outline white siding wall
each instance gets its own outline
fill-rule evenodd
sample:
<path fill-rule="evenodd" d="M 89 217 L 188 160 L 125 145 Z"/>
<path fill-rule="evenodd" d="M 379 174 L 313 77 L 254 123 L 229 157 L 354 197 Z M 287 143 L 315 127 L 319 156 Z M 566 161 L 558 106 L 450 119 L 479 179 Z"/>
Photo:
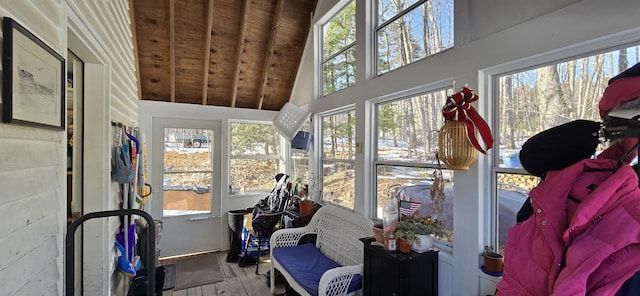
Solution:
<path fill-rule="evenodd" d="M 137 124 L 138 118 L 137 93 L 135 61 L 127 0 L 116 0 L 106 1 L 96 0 L 76 1 L 68 0 L 67 3 L 71 11 L 77 15 L 83 24 L 107 55 L 107 87 L 109 111 L 106 115 L 108 119 L 102 125 L 108 127 L 107 139 L 110 146 L 110 121 L 116 121 L 130 126 Z M 126 287 L 124 277 L 115 270 L 113 258 L 107 258 L 115 254 L 112 248 L 119 225 L 119 219 L 110 217 L 104 234 L 105 225 L 88 224 L 86 231 L 91 237 L 85 235 L 84 272 L 85 276 L 84 283 L 85 295 L 98 295 L 103 292 L 110 296 L 117 291 L 121 294 Z M 85 190 L 84 209 L 85 213 L 106 210 L 117 209 L 119 201 L 117 184 L 112 182 L 109 188 L 109 193 L 104 200 L 104 193 L 90 194 Z M 85 120 L 90 120 L 94 117 L 90 112 Z M 100 149 L 95 149 L 95 153 L 100 156 Z M 88 74 L 84 81 L 92 79 Z M 111 274 L 111 277 L 107 280 L 105 274 Z M 85 91 L 91 93 L 92 88 Z M 111 173 L 106 170 L 105 174 Z"/>
<path fill-rule="evenodd" d="M 0 224 L 0 283 L 3 295 L 63 295 L 63 284 L 64 237 L 66 229 L 66 132 L 50 130 L 0 123 L 0 214 L 3 218 Z M 97 194 L 86 194 L 91 188 L 85 190 L 85 212 L 117 209 L 117 187 L 109 180 L 108 157 L 110 141 L 109 131 L 110 119 L 128 124 L 137 121 L 138 114 L 135 66 L 127 0 L 85 0 L 81 1 L 41 0 L 37 1 L 0 1 L 0 17 L 9 15 L 65 58 L 67 51 L 67 28 L 71 14 L 76 20 L 74 25 L 84 32 L 84 40 L 89 40 L 94 44 L 87 46 L 105 53 L 101 64 L 88 65 L 88 71 L 95 73 L 105 70 L 99 81 L 90 85 L 105 85 L 104 89 L 88 89 L 86 99 L 94 112 L 105 114 L 95 117 L 88 115 L 87 120 L 98 118 L 103 122 L 93 122 L 89 124 L 102 140 L 98 141 L 102 147 L 85 146 L 85 158 L 89 162 L 99 159 L 98 171 L 85 172 L 85 176 L 104 184 L 91 187 L 106 188 Z M 121 276 L 115 271 L 112 247 L 118 223 L 116 218 L 97 226 L 93 238 L 96 244 L 85 250 L 85 261 L 92 260 L 85 268 L 85 295 L 109 295 L 124 294 Z"/>
<path fill-rule="evenodd" d="M 64 132 L 33 128 L 1 123 L 0 128 L 0 207 L 0 214 L 2 221 L 0 228 L 0 282 L 3 294 L 14 295 L 60 295 L 62 290 L 62 276 L 63 236 L 65 224 L 66 198 L 66 162 L 65 158 L 66 136 Z M 28 29 L 61 55 L 65 55 L 66 47 L 63 43 L 63 32 L 59 28 L 64 25 L 60 7 L 51 1 L 40 1 L 36 4 L 26 1 L 15 1 L 8 6 L 0 4 L 0 16 L 9 16 Z"/>

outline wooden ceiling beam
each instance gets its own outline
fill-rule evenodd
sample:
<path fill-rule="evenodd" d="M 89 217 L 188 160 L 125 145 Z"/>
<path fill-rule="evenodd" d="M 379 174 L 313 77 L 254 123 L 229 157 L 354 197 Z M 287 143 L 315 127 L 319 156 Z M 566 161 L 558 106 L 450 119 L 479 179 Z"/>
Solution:
<path fill-rule="evenodd" d="M 204 58 L 203 77 L 202 100 L 202 105 L 207 105 L 208 95 L 208 90 L 209 70 L 210 64 L 211 42 L 211 38 L 213 23 L 213 16 L 214 0 L 209 0 L 208 6 L 207 17 L 207 26 L 205 31 L 206 37 L 205 35 Z"/>
<path fill-rule="evenodd" d="M 170 92 L 171 102 L 176 102 L 176 96 L 175 81 L 176 77 L 175 64 L 175 46 L 176 48 L 175 41 L 175 0 L 170 0 L 169 14 L 170 14 L 169 18 L 170 24 L 169 23 L 170 29 L 170 41 L 169 39 L 170 47 Z"/>
<path fill-rule="evenodd" d="M 236 57 L 236 66 L 232 82 L 231 107 L 235 107 L 236 103 L 237 96 L 238 84 L 240 73 L 241 59 L 244 49 L 247 27 L 247 23 L 246 18 L 249 10 L 250 4 L 250 0 L 243 0 L 243 10 L 240 21 L 241 27 L 240 33 L 237 42 L 238 43 Z"/>
<path fill-rule="evenodd" d="M 293 76 L 292 76 L 294 81 L 289 85 L 289 88 L 286 93 L 290 95 L 290 97 L 293 92 L 294 85 L 295 83 L 295 79 L 297 76 L 299 69 L 300 62 L 302 58 L 303 52 L 300 52 L 298 58 L 298 62 L 294 70 Z M 309 23 L 307 23 L 306 33 L 307 32 L 311 32 L 312 25 L 313 21 L 313 17 L 317 8 L 318 0 L 314 0 L 313 8 L 310 12 L 309 16 Z M 305 35 L 303 40 L 304 40 L 301 45 L 302 51 L 303 51 L 306 46 L 307 38 Z M 286 101 L 290 101 L 290 98 L 286 100 Z"/>
<path fill-rule="evenodd" d="M 135 66 L 137 85 L 138 99 L 141 100 L 142 98 L 141 82 L 140 69 L 140 58 L 138 54 L 137 38 L 135 20 L 134 1 L 129 1 L 129 7 L 130 27 L 132 34 L 133 51 L 134 51 Z"/>
<path fill-rule="evenodd" d="M 279 25 L 282 18 L 284 4 L 284 0 L 278 0 L 275 10 L 271 28 L 270 35 L 268 42 L 266 54 L 262 71 L 261 75 L 262 79 L 262 82 L 259 87 L 258 96 L 259 99 L 256 108 L 261 111 L 264 100 L 266 86 L 269 81 L 268 77 L 270 66 L 272 62 L 274 54 L 274 45 Z"/>

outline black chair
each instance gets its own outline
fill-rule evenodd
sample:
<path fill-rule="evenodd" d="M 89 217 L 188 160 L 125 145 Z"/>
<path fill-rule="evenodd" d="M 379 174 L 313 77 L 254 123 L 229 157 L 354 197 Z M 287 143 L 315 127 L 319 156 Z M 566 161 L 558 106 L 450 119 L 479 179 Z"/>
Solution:
<path fill-rule="evenodd" d="M 284 213 L 290 198 L 290 190 L 291 184 L 289 176 L 284 174 L 278 174 L 275 178 L 277 182 L 270 194 L 265 198 L 259 201 L 253 209 L 252 214 L 252 221 L 250 227 L 246 227 L 249 235 L 245 242 L 243 257 L 239 261 L 240 266 L 246 263 L 248 259 L 248 250 L 251 243 L 257 244 L 256 267 L 255 274 L 258 274 L 258 269 L 260 260 L 261 246 L 264 242 L 268 242 L 272 234 L 277 228 L 278 224 L 282 221 Z"/>

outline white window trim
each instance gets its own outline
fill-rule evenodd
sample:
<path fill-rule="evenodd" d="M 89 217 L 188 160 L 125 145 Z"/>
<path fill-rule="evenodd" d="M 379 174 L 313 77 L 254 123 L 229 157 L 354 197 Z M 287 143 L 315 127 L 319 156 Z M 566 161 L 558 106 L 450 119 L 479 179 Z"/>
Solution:
<path fill-rule="evenodd" d="M 377 137 L 378 133 L 377 109 L 378 105 L 410 98 L 433 92 L 445 90 L 454 86 L 455 82 L 452 78 L 423 85 L 374 99 L 369 101 L 373 106 L 369 109 L 371 121 L 372 121 L 370 134 L 372 138 L 371 141 L 371 157 L 370 192 L 377 192 L 377 165 L 392 166 L 402 166 L 420 168 L 437 168 L 437 164 L 419 163 L 379 160 L 377 157 L 378 153 Z M 453 242 L 446 242 L 434 238 L 433 242 L 436 247 L 449 253 L 453 253 Z M 378 221 L 375 217 L 377 209 L 377 197 L 369 203 L 370 209 L 371 217 Z M 447 170 L 446 166 L 443 162 L 443 169 Z"/>
<path fill-rule="evenodd" d="M 499 83 L 496 78 L 502 74 L 523 71 L 572 59 L 589 56 L 623 47 L 640 42 L 640 27 L 634 29 L 579 43 L 563 48 L 487 68 L 478 71 L 478 94 L 489 99 L 478 102 L 479 107 L 484 113 L 492 131 L 497 129 L 499 118 L 498 105 L 490 103 L 498 100 L 495 96 Z M 497 233 L 498 229 L 497 216 L 497 200 L 493 198 L 497 189 L 497 182 L 495 177 L 497 172 L 526 173 L 524 169 L 517 169 L 497 168 L 499 153 L 493 153 L 492 157 L 488 158 L 488 164 L 479 170 L 482 188 L 478 188 L 478 192 L 485 204 L 485 208 L 490 209 L 490 213 L 485 220 L 485 229 L 491 230 L 485 233 L 485 245 L 497 246 L 498 242 Z M 499 142 L 499 135 L 495 135 L 495 142 Z"/>
<path fill-rule="evenodd" d="M 228 142 L 227 153 L 229 160 L 227 164 L 227 184 L 231 186 L 231 159 L 259 159 L 263 160 L 278 159 L 278 172 L 285 172 L 288 176 L 292 172 L 289 168 L 290 164 L 284 160 L 286 156 L 290 155 L 290 145 L 288 145 L 284 137 L 278 133 L 274 125 L 274 131 L 279 135 L 280 141 L 280 153 L 276 155 L 232 155 L 232 125 L 235 123 L 273 125 L 273 122 L 269 121 L 247 120 L 238 120 L 236 119 L 227 121 L 227 144 Z M 241 197 L 252 194 L 229 194 L 230 197 Z M 270 189 L 266 189 L 267 193 Z"/>
<path fill-rule="evenodd" d="M 323 16 L 319 19 L 313 27 L 313 37 L 315 46 L 314 47 L 314 55 L 313 62 L 315 71 L 314 72 L 314 98 L 320 98 L 324 96 L 323 91 L 324 78 L 323 73 L 323 27 L 348 5 L 352 2 L 359 2 L 356 0 L 340 0 Z M 358 3 L 356 3 L 356 39 L 354 42 L 353 46 L 356 46 L 356 52 L 358 49 L 358 28 Z M 357 78 L 358 68 L 356 68 L 356 85 L 358 81 Z M 359 59 L 356 56 L 356 65 Z"/>
<path fill-rule="evenodd" d="M 324 158 L 323 141 L 324 143 L 322 124 L 322 119 L 325 117 L 353 111 L 356 115 L 356 106 L 352 104 L 338 108 L 315 114 L 314 123 L 314 130 L 318 131 L 317 136 L 314 147 L 316 152 L 314 157 L 317 164 L 314 169 L 310 168 L 310 172 L 313 171 L 317 177 L 317 181 L 319 185 L 318 201 L 323 201 L 324 188 L 323 173 L 323 161 L 336 161 L 353 163 L 354 166 L 357 165 L 356 159 L 344 159 Z M 356 209 L 348 208 L 331 202 L 332 205 L 352 211 Z M 358 139 L 357 128 L 355 130 L 356 134 L 354 138 Z M 354 207 L 358 203 L 354 201 Z M 355 182 L 354 184 L 354 192 L 355 190 Z"/>
<path fill-rule="evenodd" d="M 453 38 L 453 45 L 450 47 L 442 50 L 433 54 L 428 54 L 423 57 L 413 61 L 405 65 L 400 66 L 383 73 L 379 73 L 378 65 L 377 61 L 378 57 L 378 36 L 377 32 L 381 29 L 386 27 L 398 19 L 403 17 L 419 7 L 421 5 L 432 0 L 418 0 L 418 1 L 394 16 L 383 23 L 384 27 L 377 23 L 377 18 L 378 6 L 376 0 L 376 4 L 372 4 L 372 8 L 370 12 L 371 22 L 372 26 L 370 39 L 371 43 L 370 45 L 372 54 L 371 59 L 371 77 L 378 77 L 406 67 L 410 65 L 433 56 L 452 49 L 456 46 L 455 25 L 455 1 L 452 2 L 454 11 L 453 15 L 454 19 Z"/>

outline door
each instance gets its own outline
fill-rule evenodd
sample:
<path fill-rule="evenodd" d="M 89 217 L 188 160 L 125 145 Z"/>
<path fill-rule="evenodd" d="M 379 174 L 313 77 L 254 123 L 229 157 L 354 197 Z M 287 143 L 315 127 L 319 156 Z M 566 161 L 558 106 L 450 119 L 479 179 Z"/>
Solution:
<path fill-rule="evenodd" d="M 216 121 L 158 118 L 154 118 L 152 139 L 153 151 L 153 184 L 162 184 L 162 186 L 155 185 L 152 206 L 153 219 L 161 219 L 163 227 L 160 242 L 160 257 L 177 256 L 220 249 L 221 212 L 220 208 L 221 200 L 220 179 L 221 123 Z"/>
<path fill-rule="evenodd" d="M 83 215 L 83 186 L 84 182 L 83 178 L 84 132 L 84 82 L 84 62 L 69 49 L 67 55 L 66 99 L 67 137 L 67 226 L 75 220 Z M 76 231 L 74 238 L 74 248 L 75 252 L 74 259 L 74 277 L 75 281 L 74 286 L 77 294 L 81 294 L 83 270 L 82 263 L 82 235 L 83 229 L 82 226 Z"/>

